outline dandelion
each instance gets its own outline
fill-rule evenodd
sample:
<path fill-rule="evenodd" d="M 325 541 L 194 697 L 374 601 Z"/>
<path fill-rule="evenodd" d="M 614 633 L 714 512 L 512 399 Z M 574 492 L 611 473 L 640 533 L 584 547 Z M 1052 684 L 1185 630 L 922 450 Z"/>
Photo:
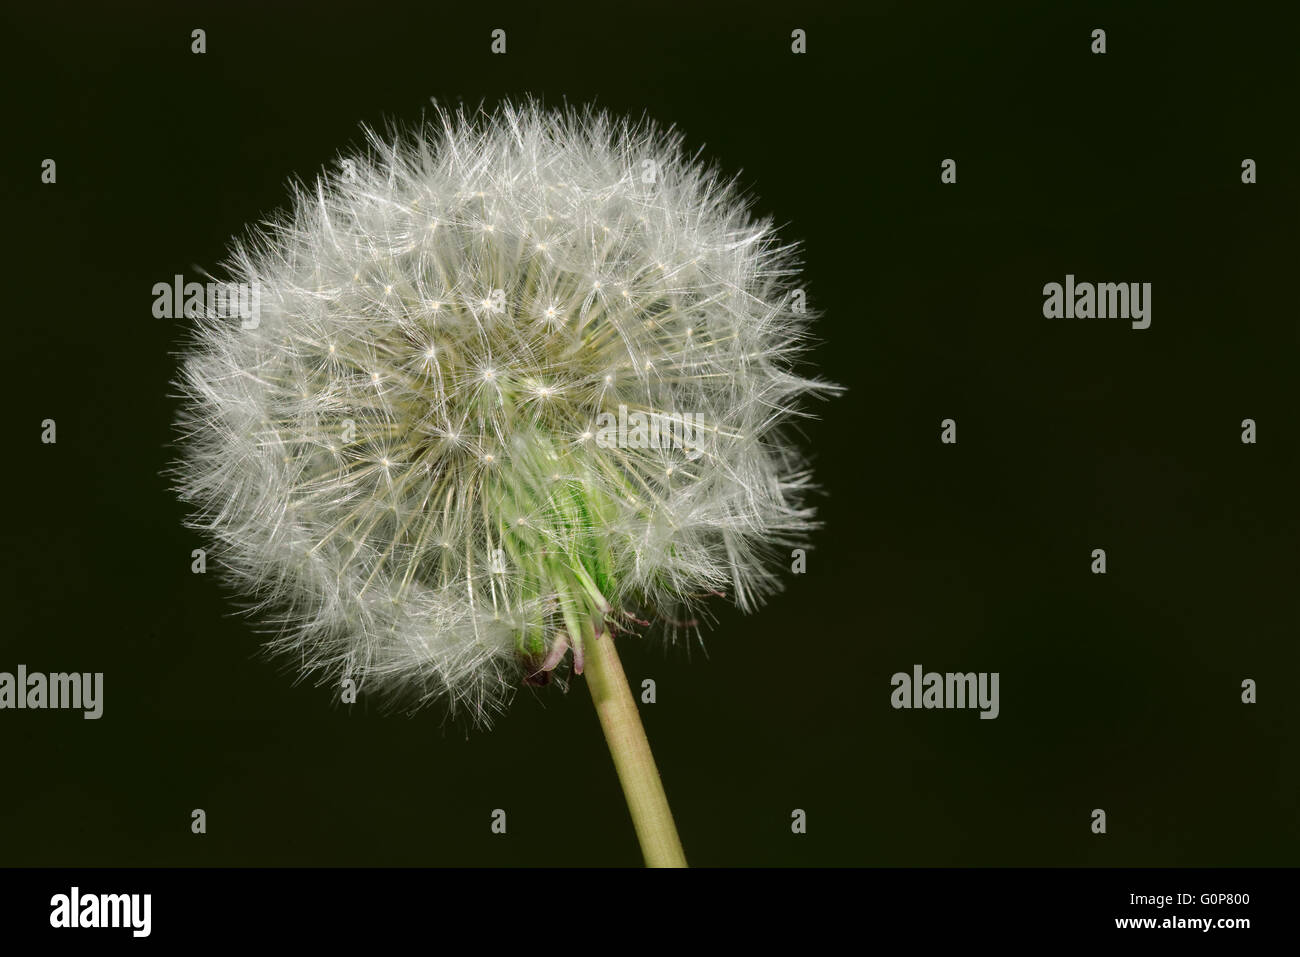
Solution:
<path fill-rule="evenodd" d="M 352 681 L 413 709 L 436 699 L 486 725 L 520 686 L 586 675 L 650 864 L 684 864 L 664 793 L 612 640 L 658 622 L 670 640 L 697 629 L 710 597 L 724 595 L 748 611 L 779 586 L 777 557 L 813 528 L 809 470 L 785 431 L 803 396 L 836 388 L 792 371 L 808 342 L 795 250 L 751 214 L 737 186 L 683 153 L 680 134 L 589 110 L 550 111 L 532 103 L 480 114 L 443 113 L 412 131 L 366 132 L 367 146 L 341 164 L 346 173 L 294 185 L 292 208 L 233 247 L 231 277 L 260 289 L 260 316 L 252 326 L 213 314 L 199 319 L 180 375 L 182 456 L 175 469 L 177 490 L 253 613 L 275 629 L 269 646 L 323 682 Z"/>

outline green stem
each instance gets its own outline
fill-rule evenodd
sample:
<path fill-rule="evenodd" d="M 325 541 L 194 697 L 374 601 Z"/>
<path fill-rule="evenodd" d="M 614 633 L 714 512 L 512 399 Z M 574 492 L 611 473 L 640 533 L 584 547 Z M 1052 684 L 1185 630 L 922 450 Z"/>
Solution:
<path fill-rule="evenodd" d="M 589 633 L 585 648 L 585 675 L 624 793 L 647 867 L 687 867 L 686 861 L 658 771 L 612 637 L 606 632 L 599 634 Z"/>

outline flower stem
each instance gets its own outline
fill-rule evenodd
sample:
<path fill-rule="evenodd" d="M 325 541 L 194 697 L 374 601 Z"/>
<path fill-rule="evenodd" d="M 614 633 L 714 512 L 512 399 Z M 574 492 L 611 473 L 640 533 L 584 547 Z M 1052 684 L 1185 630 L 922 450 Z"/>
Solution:
<path fill-rule="evenodd" d="M 601 725 L 619 777 L 647 867 L 686 867 L 686 861 L 658 771 L 612 637 L 608 632 L 589 635 L 585 650 L 585 673 Z"/>

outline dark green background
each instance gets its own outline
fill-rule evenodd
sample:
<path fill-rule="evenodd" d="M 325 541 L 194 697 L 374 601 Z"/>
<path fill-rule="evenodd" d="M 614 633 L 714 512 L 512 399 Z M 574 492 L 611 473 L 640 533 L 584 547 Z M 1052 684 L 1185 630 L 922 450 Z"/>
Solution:
<path fill-rule="evenodd" d="M 524 691 L 491 733 L 471 733 L 431 711 L 410 719 L 345 708 L 258 657 L 258 640 L 214 580 L 189 573 L 193 537 L 165 483 L 179 322 L 152 318 L 152 284 L 220 264 L 229 236 L 284 203 L 289 176 L 312 173 L 357 137 L 357 123 L 417 119 L 430 98 L 475 102 L 532 93 L 675 122 L 805 244 L 811 302 L 822 311 L 820 371 L 850 388 L 806 432 L 826 495 L 806 574 L 752 618 L 723 609 L 704 653 L 624 641 L 629 678 L 657 680 L 659 701 L 642 709 L 690 859 L 698 865 L 1296 864 L 1300 845 L 1296 815 L 1297 269 L 1300 165 L 1293 31 L 1249 4 L 1079 8 L 1024 2 L 988 12 L 905 4 L 738 6 L 611 4 L 582 11 L 547 5 L 220 4 L 201 9 L 132 3 L 81 10 L 35 3 L 5 14 L 5 425 L 1 669 L 105 671 L 105 716 L 95 723 L 68 712 L 0 712 L 0 864 L 637 864 L 640 857 L 586 689 Z M 1152 281 L 1153 327 L 1043 319 L 1041 286 L 1070 272 L 1087 281 Z M 918 663 L 929 669 L 1001 672 L 1001 716 L 890 709 L 890 675 Z M 488 54 L 492 28 L 508 29 L 508 55 Z M 943 417 L 958 420 L 958 446 L 939 445 Z M 1089 574 L 1092 548 L 1108 550 L 1109 575 Z M 939 184 L 942 158 L 958 159 L 958 185 Z M 491 809 L 508 810 L 508 836 L 489 833 Z M 1239 703 L 1242 678 L 1259 681 L 1259 704 Z M 808 55 L 788 52 L 794 26 L 808 30 Z M 1110 52 L 1091 56 L 1089 32 L 1106 28 Z M 1240 184 L 1242 158 L 1259 162 L 1259 185 Z M 192 28 L 207 29 L 208 54 L 189 54 Z M 790 834 L 791 809 L 808 811 L 808 835 Z M 1246 416 L 1259 422 L 1259 445 L 1238 441 Z M 58 160 L 58 184 L 39 184 L 44 157 Z M 44 418 L 58 420 L 58 445 L 38 442 Z M 1109 834 L 1089 833 L 1094 807 L 1107 809 Z M 207 810 L 208 835 L 189 833 L 195 807 Z"/>

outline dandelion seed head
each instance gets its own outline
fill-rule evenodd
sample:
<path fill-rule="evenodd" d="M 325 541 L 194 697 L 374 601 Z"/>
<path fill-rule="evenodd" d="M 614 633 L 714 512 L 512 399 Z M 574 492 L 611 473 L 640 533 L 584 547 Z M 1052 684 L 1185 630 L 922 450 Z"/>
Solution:
<path fill-rule="evenodd" d="M 808 544 L 811 477 L 786 428 L 807 396 L 836 388 L 796 372 L 812 314 L 789 306 L 800 275 L 795 249 L 749 211 L 739 187 L 683 150 L 679 133 L 590 110 L 550 111 L 532 103 L 480 114 L 442 113 L 416 130 L 365 131 L 366 147 L 348 158 L 353 174 L 295 186 L 292 205 L 269 226 L 236 243 L 228 265 L 232 280 L 260 286 L 260 320 L 251 328 L 214 314 L 199 318 L 181 372 L 180 456 L 175 485 L 220 563 L 275 634 L 270 646 L 325 683 L 343 678 L 416 706 L 440 699 L 484 722 L 503 707 L 526 675 L 585 620 L 625 626 L 633 611 L 694 620 L 707 596 L 723 593 L 747 611 L 780 586 L 781 550 Z M 600 421 L 623 412 L 659 423 L 692 412 L 702 425 L 690 441 L 662 447 L 602 443 Z M 654 183 L 639 176 L 647 161 L 655 163 Z"/>

